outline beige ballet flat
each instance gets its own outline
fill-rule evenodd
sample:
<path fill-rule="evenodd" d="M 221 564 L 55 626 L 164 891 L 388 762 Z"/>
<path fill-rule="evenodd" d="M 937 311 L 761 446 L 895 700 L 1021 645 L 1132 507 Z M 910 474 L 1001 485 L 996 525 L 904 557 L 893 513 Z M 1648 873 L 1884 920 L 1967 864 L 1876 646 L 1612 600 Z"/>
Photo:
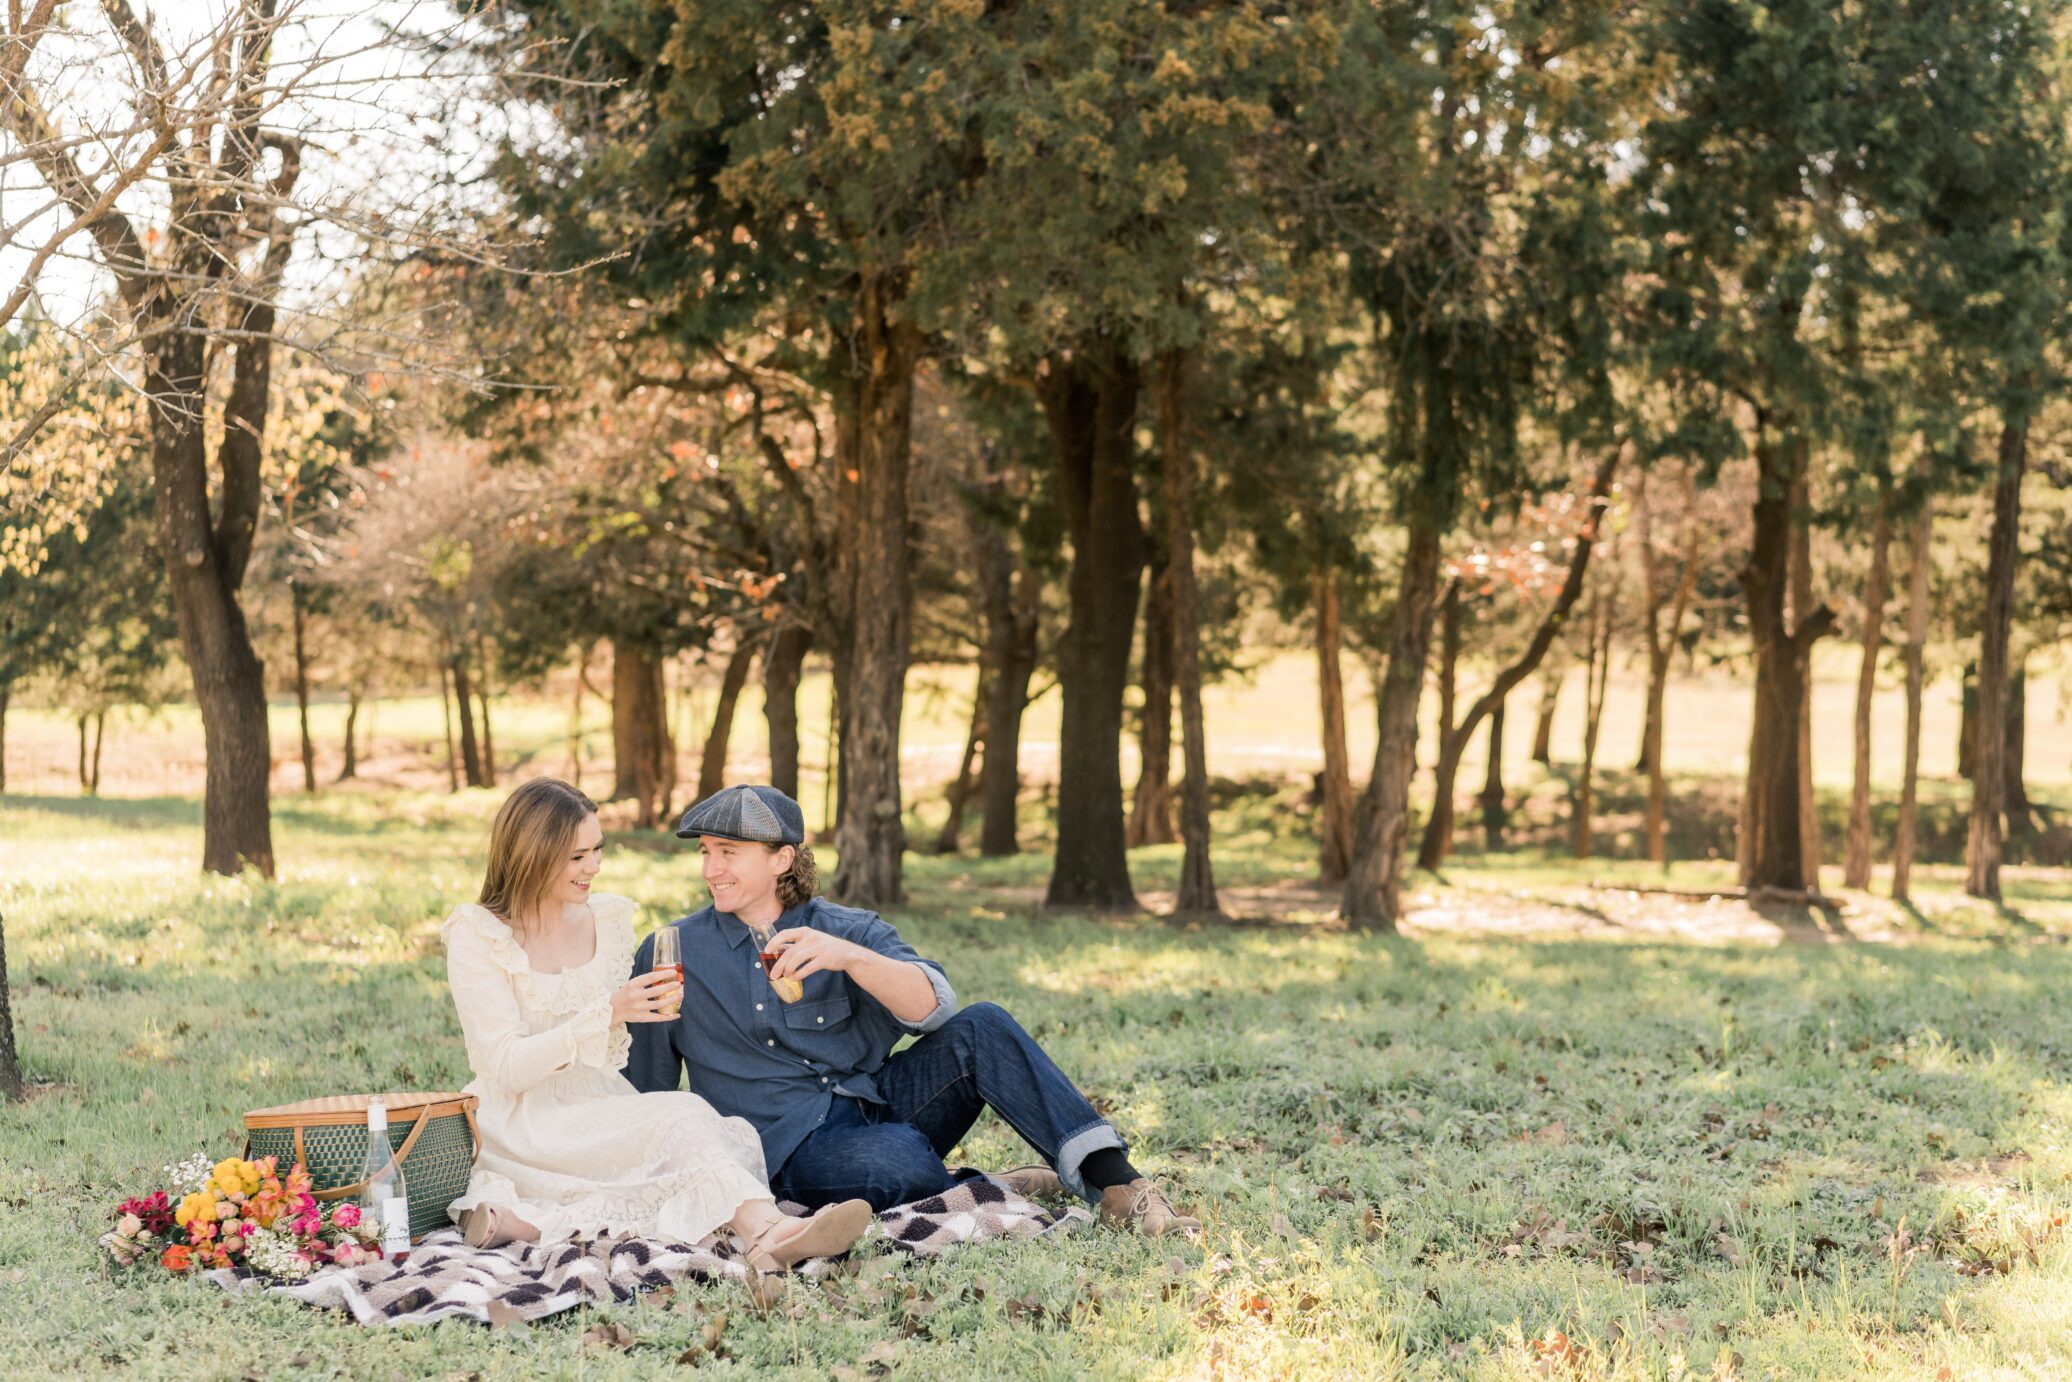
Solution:
<path fill-rule="evenodd" d="M 747 1243 L 746 1261 L 760 1272 L 781 1272 L 809 1258 L 834 1255 L 848 1251 L 865 1234 L 876 1216 L 868 1200 L 854 1199 L 825 1207 L 802 1222 L 806 1226 L 780 1240 L 775 1237 L 782 1229 L 802 1221 L 788 1216 L 770 1224 Z"/>
<path fill-rule="evenodd" d="M 463 1212 L 458 1221 L 465 1243 L 472 1248 L 493 1248 L 520 1241 L 530 1242 L 537 1238 L 537 1229 L 529 1223 L 494 1206 L 478 1205 Z"/>

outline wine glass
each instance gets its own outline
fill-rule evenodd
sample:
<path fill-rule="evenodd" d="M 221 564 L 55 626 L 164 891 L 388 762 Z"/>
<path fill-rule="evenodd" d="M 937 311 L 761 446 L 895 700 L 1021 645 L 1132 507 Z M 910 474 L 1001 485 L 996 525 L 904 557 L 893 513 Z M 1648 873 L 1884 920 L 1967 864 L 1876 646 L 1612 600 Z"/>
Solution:
<path fill-rule="evenodd" d="M 665 1017 L 674 1018 L 680 1015 L 683 968 L 681 960 L 680 933 L 673 927 L 669 927 L 655 933 L 651 972 L 672 971 L 677 988 L 676 998 L 663 1010 Z"/>

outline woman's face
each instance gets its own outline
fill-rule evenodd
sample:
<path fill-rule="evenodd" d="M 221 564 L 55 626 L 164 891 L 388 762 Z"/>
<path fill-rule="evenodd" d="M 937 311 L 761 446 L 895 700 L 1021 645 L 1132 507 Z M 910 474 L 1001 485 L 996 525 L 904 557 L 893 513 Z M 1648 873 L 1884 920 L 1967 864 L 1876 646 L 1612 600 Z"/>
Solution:
<path fill-rule="evenodd" d="M 582 904 L 588 901 L 592 881 L 601 869 L 603 847 L 603 834 L 598 817 L 593 812 L 580 824 L 571 842 L 551 896 L 551 900 L 564 904 Z"/>
<path fill-rule="evenodd" d="M 793 861 L 794 852 L 787 847 L 773 850 L 762 844 L 707 836 L 700 839 L 703 873 L 717 911 L 730 914 L 758 913 L 774 901 L 777 881 Z"/>

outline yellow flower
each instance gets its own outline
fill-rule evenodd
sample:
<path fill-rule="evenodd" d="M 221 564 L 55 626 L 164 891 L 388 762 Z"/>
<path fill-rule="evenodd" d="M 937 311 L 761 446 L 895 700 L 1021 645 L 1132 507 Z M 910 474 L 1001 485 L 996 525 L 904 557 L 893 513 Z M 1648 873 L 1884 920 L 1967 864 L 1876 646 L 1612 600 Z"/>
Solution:
<path fill-rule="evenodd" d="M 205 1190 L 184 1197 L 175 1213 L 176 1223 L 183 1228 L 196 1219 L 212 1222 L 216 1219 L 216 1200 L 213 1194 Z"/>
<path fill-rule="evenodd" d="M 213 1167 L 212 1186 L 226 1196 L 249 1195 L 257 1191 L 260 1179 L 258 1168 L 254 1163 L 230 1157 Z"/>

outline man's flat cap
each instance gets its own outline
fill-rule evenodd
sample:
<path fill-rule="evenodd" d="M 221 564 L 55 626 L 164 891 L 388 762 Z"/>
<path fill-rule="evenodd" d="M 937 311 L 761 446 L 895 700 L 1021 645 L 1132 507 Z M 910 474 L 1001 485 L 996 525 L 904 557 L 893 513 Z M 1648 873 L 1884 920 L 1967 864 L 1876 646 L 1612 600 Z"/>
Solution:
<path fill-rule="evenodd" d="M 803 814 L 798 802 L 780 790 L 768 785 L 727 787 L 686 810 L 675 833 L 681 838 L 707 836 L 762 844 L 799 846 L 804 844 Z"/>

